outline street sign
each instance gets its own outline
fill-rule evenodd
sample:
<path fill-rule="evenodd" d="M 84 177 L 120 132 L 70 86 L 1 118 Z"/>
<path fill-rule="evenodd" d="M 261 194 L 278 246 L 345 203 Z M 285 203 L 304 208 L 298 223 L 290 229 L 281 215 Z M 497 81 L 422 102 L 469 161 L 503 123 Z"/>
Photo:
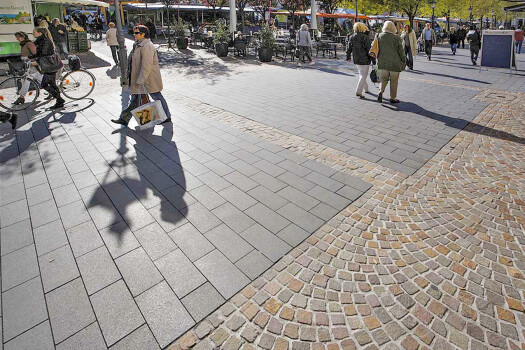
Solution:
<path fill-rule="evenodd" d="M 514 53 L 514 31 L 510 30 L 483 30 L 481 53 L 481 66 L 485 67 L 504 68 L 508 68 L 511 70 L 513 66 L 516 67 Z"/>

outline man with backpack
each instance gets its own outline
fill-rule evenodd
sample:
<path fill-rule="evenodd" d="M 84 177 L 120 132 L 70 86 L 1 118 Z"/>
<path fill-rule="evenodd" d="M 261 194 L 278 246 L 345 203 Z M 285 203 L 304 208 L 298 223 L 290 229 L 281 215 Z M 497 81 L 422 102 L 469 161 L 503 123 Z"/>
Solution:
<path fill-rule="evenodd" d="M 475 66 L 477 65 L 477 61 L 479 53 L 481 46 L 481 36 L 476 27 L 472 26 L 471 26 L 469 31 L 466 36 L 469 43 L 469 44 L 471 55 L 472 64 Z"/>

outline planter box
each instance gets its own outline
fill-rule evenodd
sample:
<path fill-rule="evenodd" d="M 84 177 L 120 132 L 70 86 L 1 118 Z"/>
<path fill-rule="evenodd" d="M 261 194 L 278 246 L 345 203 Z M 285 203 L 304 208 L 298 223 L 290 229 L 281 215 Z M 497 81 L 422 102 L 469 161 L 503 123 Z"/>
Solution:
<path fill-rule="evenodd" d="M 262 62 L 271 62 L 273 54 L 273 49 L 269 48 L 259 48 L 258 55 L 259 53 L 259 60 Z"/>
<path fill-rule="evenodd" d="M 228 44 L 215 44 L 215 50 L 218 57 L 226 57 L 228 54 Z"/>

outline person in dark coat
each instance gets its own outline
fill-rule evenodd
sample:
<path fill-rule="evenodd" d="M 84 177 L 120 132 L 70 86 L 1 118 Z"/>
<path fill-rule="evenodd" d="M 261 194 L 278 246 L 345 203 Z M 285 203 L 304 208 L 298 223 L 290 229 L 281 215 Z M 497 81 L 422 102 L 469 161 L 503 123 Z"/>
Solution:
<path fill-rule="evenodd" d="M 481 36 L 476 27 L 472 26 L 471 27 L 466 37 L 469 43 L 470 50 L 472 63 L 475 67 L 477 65 L 477 61 L 479 53 L 481 46 Z"/>
<path fill-rule="evenodd" d="M 459 42 L 459 36 L 454 27 L 452 27 L 449 36 L 449 41 L 451 48 L 452 54 L 454 55 L 456 54 L 456 50 Z"/>
<path fill-rule="evenodd" d="M 356 95 L 360 98 L 365 98 L 362 94 L 363 90 L 368 94 L 368 85 L 366 81 L 371 61 L 369 54 L 371 43 L 369 35 L 367 33 L 368 29 L 364 23 L 357 22 L 353 27 L 354 33 L 347 40 L 347 61 L 351 62 L 352 56 L 359 73 L 359 79 L 356 90 Z"/>
<path fill-rule="evenodd" d="M 48 29 L 40 27 L 38 27 L 33 30 L 33 35 L 36 39 L 34 43 L 36 47 L 36 53 L 28 57 L 33 60 L 36 59 L 37 63 L 41 59 L 45 57 L 52 56 L 55 54 L 55 46 L 53 42 L 52 37 Z M 60 91 L 56 84 L 56 73 L 61 68 L 57 66 L 56 69 L 41 72 L 43 73 L 41 88 L 45 89 L 56 101 L 55 105 L 50 108 L 54 109 L 63 108 L 65 101 L 60 95 Z"/>
<path fill-rule="evenodd" d="M 103 24 L 102 19 L 99 17 L 101 16 L 96 16 L 94 20 L 93 21 L 94 27 L 96 31 L 97 36 L 99 36 L 99 40 L 102 40 Z"/>
<path fill-rule="evenodd" d="M 465 41 L 467 33 L 467 32 L 464 26 L 459 28 L 457 32 L 458 36 L 458 47 L 461 46 L 464 50 L 465 46 Z"/>
<path fill-rule="evenodd" d="M 67 42 L 67 30 L 65 25 L 61 24 L 58 18 L 53 18 L 51 26 L 50 24 L 49 30 L 52 36 L 53 42 L 54 42 L 58 52 L 61 56 L 63 58 L 67 57 L 68 53 Z"/>

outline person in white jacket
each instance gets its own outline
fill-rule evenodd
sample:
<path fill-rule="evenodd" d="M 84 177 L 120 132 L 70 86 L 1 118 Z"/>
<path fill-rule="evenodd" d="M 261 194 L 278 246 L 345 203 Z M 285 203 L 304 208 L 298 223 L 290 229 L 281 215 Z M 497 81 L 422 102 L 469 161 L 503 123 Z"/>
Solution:
<path fill-rule="evenodd" d="M 407 67 L 413 71 L 413 65 L 414 59 L 417 55 L 417 38 L 415 33 L 409 25 L 405 25 L 401 37 L 403 40 L 403 45 L 405 53 L 407 60 Z"/>
<path fill-rule="evenodd" d="M 310 50 L 313 46 L 308 27 L 306 24 L 302 24 L 299 31 L 296 36 L 296 44 L 299 51 L 299 55 L 298 66 L 301 66 L 301 62 L 303 61 L 305 54 L 308 59 L 310 64 L 313 64 L 312 58 Z"/>
<path fill-rule="evenodd" d="M 112 53 L 112 56 L 115 62 L 115 66 L 119 64 L 118 53 L 117 55 L 119 45 L 117 39 L 117 31 L 113 22 L 109 22 L 109 28 L 106 33 L 106 38 L 107 44 L 110 48 Z"/>

